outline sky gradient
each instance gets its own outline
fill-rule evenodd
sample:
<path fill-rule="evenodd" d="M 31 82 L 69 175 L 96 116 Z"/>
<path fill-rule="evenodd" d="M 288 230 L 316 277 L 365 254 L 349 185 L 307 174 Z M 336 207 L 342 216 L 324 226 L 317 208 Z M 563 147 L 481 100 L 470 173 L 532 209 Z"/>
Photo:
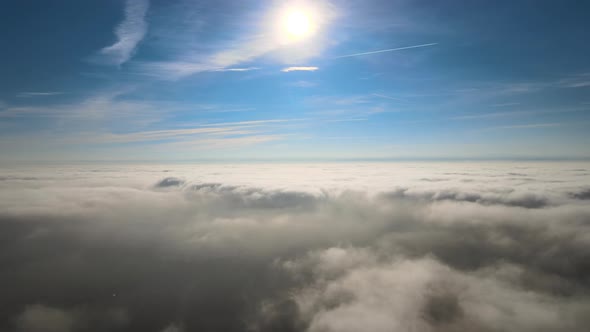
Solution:
<path fill-rule="evenodd" d="M 18 1 L 3 1 L 0 10 L 0 40 L 4 41 L 0 57 L 0 150 L 4 160 L 219 160 L 440 159 L 590 158 L 590 44 L 585 43 L 590 26 L 587 17 L 590 7 L 587 1 L 341 1 L 121 1 Z M 314 21 L 314 34 L 292 41 L 281 28 L 281 13 L 288 7 L 304 8 Z"/>

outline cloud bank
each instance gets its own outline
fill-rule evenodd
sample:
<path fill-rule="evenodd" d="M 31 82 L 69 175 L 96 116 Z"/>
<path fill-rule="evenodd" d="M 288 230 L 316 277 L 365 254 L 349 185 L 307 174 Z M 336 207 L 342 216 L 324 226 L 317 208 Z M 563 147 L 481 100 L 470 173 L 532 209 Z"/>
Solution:
<path fill-rule="evenodd" d="M 25 167 L 0 169 L 0 282 L 4 287 L 0 316 L 0 329 L 4 331 L 343 331 L 584 331 L 590 322 L 590 208 L 587 203 L 590 164 L 536 163 L 422 163 L 345 164 L 115 165 Z"/>

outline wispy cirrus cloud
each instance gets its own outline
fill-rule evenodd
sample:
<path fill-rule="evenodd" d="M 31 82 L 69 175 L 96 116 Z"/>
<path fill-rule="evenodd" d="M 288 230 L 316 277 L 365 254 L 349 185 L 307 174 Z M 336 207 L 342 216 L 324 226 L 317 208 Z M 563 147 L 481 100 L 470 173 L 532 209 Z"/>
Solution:
<path fill-rule="evenodd" d="M 48 96 L 52 96 L 59 95 L 63 94 L 63 92 L 55 91 L 50 91 L 46 92 L 23 92 L 18 94 L 17 97 L 22 98 L 39 97 Z"/>
<path fill-rule="evenodd" d="M 302 81 L 298 81 L 290 83 L 288 85 L 293 87 L 304 88 L 311 88 L 317 86 L 317 83 L 308 81 L 300 80 Z"/>
<path fill-rule="evenodd" d="M 175 40 L 176 34 L 182 34 L 182 31 L 174 31 L 167 40 L 170 40 L 171 47 L 179 51 L 162 60 L 137 63 L 135 70 L 139 74 L 166 80 L 175 80 L 192 75 L 204 72 L 235 71 L 230 69 L 237 66 L 251 66 L 252 62 L 263 56 L 283 65 L 302 63 L 307 60 L 320 55 L 324 49 L 330 45 L 329 39 L 321 34 L 310 35 L 304 40 L 290 40 L 286 37 L 284 29 L 278 20 L 288 7 L 278 1 L 276 5 L 270 6 L 265 10 L 243 11 L 243 18 L 232 18 L 232 24 L 227 24 L 234 29 L 227 30 L 229 38 L 225 39 L 220 39 L 214 44 L 204 48 L 202 44 L 195 44 L 193 40 L 189 40 L 182 43 L 180 48 Z M 333 6 L 324 0 L 305 2 L 317 15 L 315 24 L 319 27 L 327 26 L 338 14 Z M 207 34 L 208 30 L 220 25 L 220 22 L 209 22 L 206 15 L 194 14 L 202 19 L 200 33 Z M 248 24 L 242 24 L 247 21 L 254 23 Z"/>
<path fill-rule="evenodd" d="M 219 72 L 244 72 L 257 70 L 261 69 L 258 67 L 244 67 L 240 68 L 220 68 L 212 71 Z"/>
<path fill-rule="evenodd" d="M 305 119 L 272 119 L 225 122 L 198 123 L 185 127 L 180 127 L 176 124 L 169 124 L 163 127 L 161 122 L 154 125 L 133 124 L 124 119 L 122 120 L 133 129 L 128 131 L 108 125 L 86 126 L 82 125 L 80 129 L 69 131 L 65 134 L 50 130 L 43 130 L 33 133 L 7 133 L 0 142 L 1 149 L 9 149 L 13 146 L 9 142 L 18 141 L 27 146 L 27 151 L 36 150 L 50 150 L 56 147 L 90 147 L 101 149 L 112 146 L 115 154 L 133 155 L 137 153 L 137 144 L 142 144 L 141 153 L 153 153 L 165 151 L 173 153 L 190 153 L 197 150 L 230 149 L 249 146 L 283 140 L 294 135 L 288 131 L 295 123 L 305 126 Z M 159 127 L 163 129 L 148 129 Z"/>
<path fill-rule="evenodd" d="M 173 147 L 197 149 L 204 150 L 226 148 L 233 148 L 254 145 L 286 139 L 288 135 L 278 134 L 259 134 L 253 133 L 248 135 L 217 137 L 209 137 L 192 139 L 190 140 L 178 141 L 168 144 L 168 146 Z"/>
<path fill-rule="evenodd" d="M 306 102 L 312 105 L 320 106 L 324 107 L 329 106 L 336 106 L 340 107 L 345 106 L 368 105 L 372 104 L 375 105 L 380 105 L 383 103 L 379 103 L 383 99 L 387 100 L 391 100 L 397 102 L 407 103 L 406 99 L 403 99 L 379 93 L 373 93 L 369 94 L 350 95 L 338 96 L 317 96 L 311 97 L 306 99 Z"/>
<path fill-rule="evenodd" d="M 143 40 L 148 28 L 147 22 L 145 18 L 149 7 L 149 0 L 127 0 L 125 6 L 125 19 L 115 28 L 115 33 L 117 37 L 117 41 L 112 45 L 104 48 L 100 50 L 101 59 L 107 63 L 117 65 L 121 65 L 129 60 L 133 55 L 139 43 Z"/>
<path fill-rule="evenodd" d="M 73 102 L 60 104 L 40 105 L 32 105 L 14 106 L 8 105 L 0 115 L 0 118 L 24 118 L 41 117 L 54 119 L 61 122 L 66 121 L 112 120 L 114 119 L 131 118 L 135 119 L 151 117 L 160 112 L 158 104 L 141 101 L 120 100 L 117 98 L 125 93 L 125 89 L 117 91 L 110 91 L 98 93 L 81 100 Z M 177 111 L 177 107 L 172 108 Z M 169 108 L 174 106 L 167 105 Z"/>
<path fill-rule="evenodd" d="M 564 126 L 566 124 L 562 123 L 534 123 L 530 124 L 525 124 L 511 125 L 499 126 L 486 128 L 483 130 L 495 130 L 514 129 L 529 129 L 544 128 L 548 128 Z"/>
<path fill-rule="evenodd" d="M 452 117 L 452 119 L 457 120 L 485 119 L 494 118 L 506 117 L 521 116 L 534 116 L 544 114 L 557 114 L 561 113 L 582 112 L 589 110 L 587 107 L 573 107 L 575 108 L 556 109 L 526 110 L 522 110 L 499 112 L 485 113 L 473 114 L 469 114 Z"/>
<path fill-rule="evenodd" d="M 190 56 L 179 60 L 141 63 L 137 68 L 138 72 L 144 75 L 151 76 L 161 79 L 175 80 L 198 73 L 207 72 L 225 72 L 229 71 L 238 72 L 242 72 L 259 69 L 255 67 L 234 68 L 234 66 L 245 63 L 271 51 L 276 47 L 272 42 L 267 39 L 260 37 L 240 43 L 225 50 L 209 55 L 204 56 L 200 55 Z"/>
<path fill-rule="evenodd" d="M 105 144 L 132 144 L 149 142 L 152 149 L 160 149 L 164 148 L 181 151 L 188 149 L 195 150 L 230 149 L 254 145 L 286 139 L 290 134 L 276 133 L 277 127 L 293 121 L 299 121 L 303 119 L 267 119 L 263 120 L 242 121 L 194 125 L 189 128 L 175 128 L 159 130 L 139 131 L 124 133 L 91 133 L 75 135 L 63 141 L 62 144 L 77 144 L 81 142 L 99 146 Z"/>
<path fill-rule="evenodd" d="M 521 105 L 521 103 L 519 102 L 510 102 L 508 103 L 500 103 L 489 105 L 492 107 L 503 107 L 514 106 Z"/>
<path fill-rule="evenodd" d="M 226 134 L 241 135 L 251 133 L 248 131 L 236 130 L 236 127 L 229 126 L 225 127 L 208 127 L 184 129 L 158 130 L 150 131 L 136 132 L 121 134 L 115 134 L 111 133 L 88 137 L 89 141 L 93 141 L 99 143 L 120 143 L 143 142 L 177 139 L 178 138 L 199 135 L 217 135 Z"/>
<path fill-rule="evenodd" d="M 587 73 L 576 74 L 578 75 L 572 75 L 568 77 L 564 78 L 560 80 L 555 83 L 558 87 L 567 88 L 581 88 L 590 87 L 590 72 L 585 72 Z"/>
<path fill-rule="evenodd" d="M 399 102 L 406 102 L 406 100 L 396 97 L 394 97 L 380 93 L 373 93 L 372 96 L 373 96 L 385 99 L 393 100 Z"/>
<path fill-rule="evenodd" d="M 392 99 L 385 95 L 373 94 L 365 94 L 363 95 L 335 96 L 316 96 L 305 99 L 305 102 L 312 111 L 309 113 L 318 116 L 325 117 L 329 117 L 328 122 L 355 121 L 365 121 L 369 116 L 382 113 L 396 112 L 401 111 L 397 108 L 392 108 L 389 102 L 384 102 L 380 99 Z"/>
<path fill-rule="evenodd" d="M 577 73 L 563 76 L 557 79 L 553 78 L 549 79 L 534 81 L 507 82 L 479 84 L 468 88 L 456 89 L 453 93 L 464 95 L 473 95 L 487 97 L 509 96 L 529 94 L 542 92 L 547 90 L 558 89 L 581 89 L 590 87 L 590 73 Z M 499 103 L 492 105 L 498 107 L 511 106 L 519 104 L 518 102 L 508 102 L 506 103 Z"/>
<path fill-rule="evenodd" d="M 282 69 L 281 71 L 284 72 L 303 71 L 315 71 L 319 70 L 319 67 L 313 66 L 293 66 L 291 67 L 287 67 Z"/>

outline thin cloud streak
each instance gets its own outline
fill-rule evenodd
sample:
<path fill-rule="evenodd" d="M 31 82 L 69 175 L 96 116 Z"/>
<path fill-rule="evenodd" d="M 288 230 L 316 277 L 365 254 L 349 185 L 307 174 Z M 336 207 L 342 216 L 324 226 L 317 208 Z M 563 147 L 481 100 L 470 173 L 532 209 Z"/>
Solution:
<path fill-rule="evenodd" d="M 426 43 L 428 44 L 424 44 L 409 46 L 396 48 L 380 50 L 366 52 L 351 54 L 333 57 L 335 59 L 360 56 L 376 54 L 381 53 L 390 52 L 409 49 L 427 47 L 431 46 L 438 45 L 438 43 Z"/>
<path fill-rule="evenodd" d="M 492 107 L 503 107 L 514 106 L 521 105 L 521 103 L 517 102 L 513 102 L 511 103 L 504 103 L 489 105 Z"/>
<path fill-rule="evenodd" d="M 23 92 L 18 94 L 17 97 L 21 98 L 25 98 L 41 96 L 49 96 L 60 95 L 64 93 L 62 92 L 52 91 L 50 92 Z"/>
<path fill-rule="evenodd" d="M 215 123 L 198 125 L 201 127 L 219 126 L 232 125 L 258 125 L 272 123 L 279 123 L 299 121 L 304 121 L 309 119 L 303 118 L 298 118 L 294 119 L 277 119 L 257 120 L 243 121 L 233 122 L 229 122 Z"/>
<path fill-rule="evenodd" d="M 293 67 L 287 67 L 282 69 L 281 71 L 284 72 L 303 71 L 317 71 L 319 68 L 315 66 L 295 66 Z"/>
<path fill-rule="evenodd" d="M 309 88 L 317 86 L 317 83 L 313 82 L 305 81 L 296 81 L 298 82 L 293 82 L 288 84 L 289 86 L 301 88 Z"/>
<path fill-rule="evenodd" d="M 99 53 L 104 56 L 108 62 L 119 66 L 128 61 L 133 55 L 138 45 L 144 37 L 148 29 L 148 25 L 145 19 L 149 6 L 149 0 L 128 0 L 125 5 L 125 18 L 118 26 L 115 31 L 118 41 L 112 45 L 104 48 Z"/>
<path fill-rule="evenodd" d="M 124 134 L 107 134 L 96 137 L 91 137 L 89 141 L 93 141 L 103 143 L 119 143 L 142 142 L 173 139 L 185 136 L 199 135 L 203 134 L 207 135 L 222 134 L 226 133 L 229 134 L 246 134 L 251 132 L 236 131 L 231 127 L 215 127 L 211 128 L 199 128 L 187 129 L 165 130 L 139 132 Z"/>
<path fill-rule="evenodd" d="M 400 102 L 406 102 L 406 101 L 399 98 L 397 98 L 381 94 L 377 93 L 373 93 L 372 96 L 380 97 L 381 98 L 388 99 Z"/>
<path fill-rule="evenodd" d="M 168 143 L 167 146 L 174 147 L 185 147 L 196 148 L 201 150 L 225 148 L 234 148 L 259 144 L 269 142 L 277 141 L 285 139 L 288 135 L 256 134 L 256 132 L 248 133 L 249 134 L 253 134 L 240 137 L 224 137 L 202 138 L 191 140 Z"/>
<path fill-rule="evenodd" d="M 252 60 L 264 54 L 266 54 L 276 49 L 275 43 L 267 38 L 258 36 L 258 37 L 240 42 L 232 43 L 227 49 L 208 55 L 195 55 L 172 61 L 148 62 L 139 64 L 137 68 L 139 74 L 141 74 L 167 80 L 176 80 L 184 77 L 203 72 L 244 71 L 249 70 L 240 70 L 245 68 L 233 68 L 238 70 L 232 70 L 232 67 Z M 256 67 L 245 67 L 251 70 L 260 69 Z"/>
<path fill-rule="evenodd" d="M 552 109 L 546 110 L 533 110 L 517 111 L 495 112 L 491 113 L 471 114 L 463 115 L 450 118 L 456 120 L 461 120 L 480 119 L 501 117 L 520 116 L 532 115 L 551 114 L 555 114 L 577 112 L 583 112 L 588 110 L 588 108 L 582 107 L 576 108 L 554 110 Z"/>
<path fill-rule="evenodd" d="M 243 68 L 220 68 L 216 70 L 212 70 L 215 72 L 244 72 L 258 70 L 261 68 L 257 67 L 245 67 Z"/>
<path fill-rule="evenodd" d="M 542 128 L 546 128 L 559 127 L 565 125 L 562 123 L 537 123 L 533 124 L 513 125 L 511 125 L 486 128 L 486 130 L 509 129 L 527 129 Z"/>
<path fill-rule="evenodd" d="M 324 120 L 324 122 L 351 122 L 362 121 L 366 121 L 369 119 L 365 118 L 350 118 L 348 119 L 340 119 Z"/>
<path fill-rule="evenodd" d="M 301 120 L 302 119 L 269 119 L 267 120 L 241 121 L 233 122 L 194 125 L 193 128 L 141 131 L 125 133 L 108 133 L 97 135 L 84 135 L 75 139 L 78 141 L 87 141 L 93 143 L 122 143 L 143 142 L 173 140 L 177 140 L 184 137 L 197 136 L 205 136 L 209 137 L 214 136 L 216 140 L 223 140 L 229 138 L 228 136 L 246 135 L 244 139 L 254 134 L 258 135 L 262 133 L 261 130 L 269 130 L 268 125 L 272 124 L 275 125 L 282 123 Z"/>

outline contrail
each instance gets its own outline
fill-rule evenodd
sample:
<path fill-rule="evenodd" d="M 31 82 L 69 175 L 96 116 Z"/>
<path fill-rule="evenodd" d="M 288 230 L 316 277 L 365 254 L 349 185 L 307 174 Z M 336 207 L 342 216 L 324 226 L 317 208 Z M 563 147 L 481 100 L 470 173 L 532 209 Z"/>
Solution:
<path fill-rule="evenodd" d="M 439 44 L 437 43 L 427 43 L 429 44 L 424 44 L 409 46 L 396 48 L 380 50 L 367 52 L 345 55 L 334 57 L 334 59 L 342 58 L 359 56 L 368 55 L 379 53 L 396 51 L 401 50 L 416 48 L 432 46 Z"/>

